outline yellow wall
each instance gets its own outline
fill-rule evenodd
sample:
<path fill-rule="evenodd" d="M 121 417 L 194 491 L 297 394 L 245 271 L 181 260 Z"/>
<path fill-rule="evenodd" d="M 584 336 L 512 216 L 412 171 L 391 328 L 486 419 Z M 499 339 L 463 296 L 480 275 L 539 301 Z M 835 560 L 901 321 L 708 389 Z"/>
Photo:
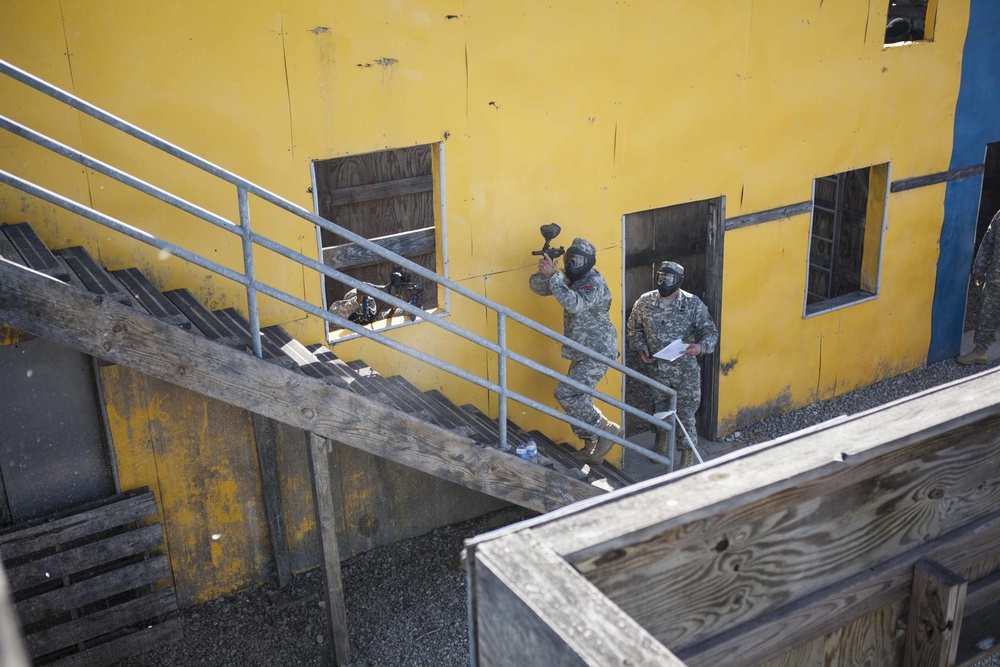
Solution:
<path fill-rule="evenodd" d="M 97 3 L 5 0 L 0 28 L 0 57 L 310 209 L 310 161 L 444 140 L 448 247 L 452 279 L 559 330 L 562 316 L 554 301 L 535 296 L 526 289 L 541 224 L 557 220 L 565 230 L 559 244 L 581 235 L 599 247 L 598 264 L 614 292 L 613 321 L 621 328 L 621 216 L 627 213 L 724 195 L 728 218 L 810 200 L 813 177 L 889 162 L 893 181 L 947 170 L 969 2 L 939 7 L 933 42 L 885 49 L 881 43 L 887 3 L 862 0 L 790 4 L 785 0 L 680 1 L 384 0 L 159 3 L 113 0 Z M 719 429 L 724 433 L 772 413 L 828 397 L 921 365 L 926 357 L 944 185 L 889 196 L 879 296 L 872 301 L 805 319 L 803 314 L 809 222 L 808 214 L 726 232 L 720 361 L 732 367 L 719 381 Z M 136 145 L 7 81 L 0 81 L 0 111 L 221 213 L 234 215 L 235 193 Z M 115 184 L 5 137 L 0 150 L 0 167 L 14 171 L 238 268 L 240 247 L 224 234 L 126 192 Z M 11 191 L 0 186 L 0 219 L 31 221 L 53 246 L 84 243 L 112 268 L 139 265 L 166 288 L 187 286 L 213 307 L 244 304 L 242 290 Z M 362 341 L 338 344 L 338 355 L 368 359 L 384 374 L 403 372 L 422 389 L 440 387 L 455 400 L 492 408 L 485 391 Z M 396 338 L 476 373 L 495 377 L 495 361 L 425 322 L 395 331 Z M 253 201 L 256 228 L 314 257 L 316 236 L 310 227 Z M 315 275 L 258 252 L 258 268 L 271 282 L 318 305 L 320 281 Z M 322 340 L 320 323 L 264 301 L 264 324 L 282 323 L 307 343 Z M 558 346 L 512 326 L 509 347 L 562 370 Z M 496 325 L 483 308 L 455 296 L 449 318 L 492 339 Z M 511 368 L 513 387 L 552 404 L 551 385 Z M 511 416 L 530 429 L 544 421 L 515 407 Z M 608 377 L 599 388 L 618 396 L 620 380 Z"/>

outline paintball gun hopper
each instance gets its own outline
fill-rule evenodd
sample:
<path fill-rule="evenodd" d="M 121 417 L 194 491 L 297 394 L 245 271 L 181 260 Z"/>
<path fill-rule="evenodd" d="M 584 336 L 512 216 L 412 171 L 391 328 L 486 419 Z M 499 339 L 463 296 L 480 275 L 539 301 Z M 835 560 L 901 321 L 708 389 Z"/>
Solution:
<path fill-rule="evenodd" d="M 544 239 L 544 244 L 541 250 L 532 251 L 531 255 L 548 255 L 551 259 L 555 259 L 561 256 L 565 253 L 565 248 L 562 246 L 555 248 L 550 247 L 550 242 L 561 233 L 561 228 L 556 222 L 540 226 L 540 231 Z"/>

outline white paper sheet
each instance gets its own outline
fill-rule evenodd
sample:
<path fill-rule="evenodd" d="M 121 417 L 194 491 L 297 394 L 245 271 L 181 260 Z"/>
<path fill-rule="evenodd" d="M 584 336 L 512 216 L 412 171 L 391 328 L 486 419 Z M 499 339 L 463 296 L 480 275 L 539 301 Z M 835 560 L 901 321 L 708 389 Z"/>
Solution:
<path fill-rule="evenodd" d="M 670 361 L 672 361 L 680 357 L 687 348 L 689 344 L 677 339 L 669 344 L 664 348 L 653 354 L 653 357 Z"/>

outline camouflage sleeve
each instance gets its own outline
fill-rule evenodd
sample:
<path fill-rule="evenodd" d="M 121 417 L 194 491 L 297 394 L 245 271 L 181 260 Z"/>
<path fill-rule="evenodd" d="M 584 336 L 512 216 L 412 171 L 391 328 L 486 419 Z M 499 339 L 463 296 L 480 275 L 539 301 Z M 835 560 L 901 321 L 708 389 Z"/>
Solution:
<path fill-rule="evenodd" d="M 529 287 L 533 292 L 542 296 L 546 296 L 551 295 L 548 278 L 547 278 L 540 272 L 536 272 L 529 277 Z"/>
<path fill-rule="evenodd" d="M 333 302 L 329 308 L 330 312 L 343 318 L 347 318 L 356 311 L 359 305 L 357 298 L 357 289 L 352 289 L 345 294 L 345 298 L 341 300 Z"/>
<path fill-rule="evenodd" d="M 696 341 L 702 348 L 702 354 L 710 354 L 715 351 L 718 341 L 718 331 L 708 311 L 707 307 L 704 303 L 699 301 L 699 305 L 694 324 L 694 329 Z"/>
<path fill-rule="evenodd" d="M 982 240 L 973 265 L 972 273 L 975 275 L 985 275 L 992 264 L 995 250 L 995 228 L 999 223 L 997 221 L 1000 216 L 1000 211 L 994 217 L 989 226 Z"/>
<path fill-rule="evenodd" d="M 562 271 L 557 271 L 548 281 L 548 288 L 567 313 L 574 314 L 593 309 L 598 305 L 603 293 L 607 289 L 603 284 L 603 279 L 582 280 L 577 283 L 575 289 L 571 287 L 565 282 Z"/>
<path fill-rule="evenodd" d="M 626 346 L 629 350 L 636 351 L 645 351 L 649 353 L 648 345 L 646 341 L 645 332 L 645 324 L 644 309 L 640 298 L 635 303 L 626 324 Z"/>

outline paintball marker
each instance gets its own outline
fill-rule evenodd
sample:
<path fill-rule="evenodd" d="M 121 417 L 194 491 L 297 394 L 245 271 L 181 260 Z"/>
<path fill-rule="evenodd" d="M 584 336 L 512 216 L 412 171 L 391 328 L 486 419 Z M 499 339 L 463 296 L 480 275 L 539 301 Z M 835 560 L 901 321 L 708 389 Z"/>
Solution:
<path fill-rule="evenodd" d="M 397 297 L 408 302 L 415 307 L 420 308 L 424 289 L 422 285 L 413 282 L 411 273 L 405 271 L 399 266 L 394 266 L 390 275 L 390 295 L 395 289 Z M 411 321 L 415 320 L 415 314 L 409 314 L 408 316 Z"/>
<path fill-rule="evenodd" d="M 555 248 L 550 247 L 550 242 L 560 234 L 562 228 L 555 222 L 540 226 L 540 231 L 545 241 L 541 250 L 532 251 L 531 255 L 546 255 L 553 260 L 561 256 L 565 253 L 565 248 L 562 246 Z"/>

